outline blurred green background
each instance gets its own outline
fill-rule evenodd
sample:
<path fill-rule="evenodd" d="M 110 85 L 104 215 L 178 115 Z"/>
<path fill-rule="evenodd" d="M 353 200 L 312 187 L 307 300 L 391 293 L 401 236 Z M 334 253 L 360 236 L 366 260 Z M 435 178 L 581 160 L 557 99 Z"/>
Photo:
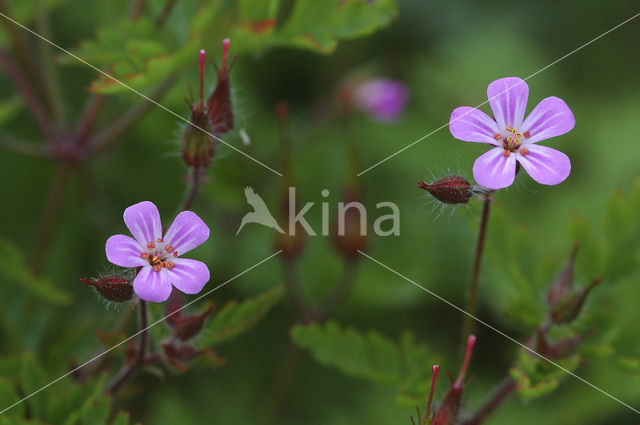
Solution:
<path fill-rule="evenodd" d="M 380 123 L 361 113 L 352 117 L 351 127 L 358 149 L 361 171 L 446 123 L 454 107 L 484 103 L 489 82 L 505 76 L 527 77 L 638 12 L 633 4 L 623 0 L 581 2 L 578 11 L 574 2 L 443 1 L 398 0 L 394 20 L 361 37 L 342 40 L 327 55 L 285 43 L 237 45 L 231 29 L 242 13 L 236 2 L 179 1 L 163 26 L 149 36 L 172 52 L 190 43 L 194 17 L 201 20 L 198 43 L 171 70 L 178 78 L 160 103 L 188 119 L 187 83 L 198 86 L 197 49 L 204 47 L 213 61 L 220 63 L 220 39 L 231 34 L 231 52 L 241 51 L 231 76 L 236 127 L 224 140 L 280 171 L 281 149 L 276 106 L 279 101 L 289 102 L 293 159 L 292 179 L 300 202 L 317 202 L 307 217 L 315 228 L 320 228 L 320 192 L 327 188 L 333 214 L 342 196 L 347 175 L 346 136 L 336 102 L 337 90 L 350 75 L 391 76 L 407 85 L 411 96 L 404 115 L 394 123 Z M 582 285 L 601 274 L 605 279 L 586 305 L 587 324 L 595 327 L 576 373 L 634 407 L 640 407 L 639 281 L 638 203 L 631 193 L 640 174 L 638 48 L 640 21 L 633 21 L 530 78 L 529 110 L 545 96 L 559 96 L 570 106 L 577 120 L 573 132 L 545 143 L 570 155 L 573 169 L 567 181 L 556 187 L 539 186 L 522 172 L 512 187 L 497 193 L 487 257 L 480 282 L 478 316 L 522 341 L 534 330 L 509 309 L 511 297 L 542 305 L 545 286 L 566 260 L 574 241 L 583 244 L 575 280 Z M 169 221 L 182 200 L 186 183 L 180 148 L 184 123 L 155 106 L 117 139 L 104 155 L 64 166 L 54 160 L 0 150 L 0 236 L 23 255 L 25 264 L 42 263 L 41 277 L 70 297 L 53 306 L 30 298 L 10 273 L 0 274 L 1 355 L 9 382 L 12 362 L 31 351 L 52 380 L 91 356 L 100 345 L 93 329 L 111 330 L 128 307 L 109 308 L 78 281 L 110 270 L 103 247 L 109 235 L 125 232 L 121 211 L 131 204 L 147 199 L 157 204 L 164 220 Z M 226 365 L 158 376 L 143 372 L 114 400 L 114 410 L 130 410 L 132 419 L 147 424 L 351 424 L 355 423 L 408 424 L 414 407 L 396 401 L 397 387 L 347 376 L 292 348 L 290 329 L 298 319 L 287 295 L 254 329 L 216 348 L 217 354 L 228 359 Z M 414 184 L 453 173 L 472 179 L 471 166 L 484 147 L 455 141 L 445 128 L 359 177 L 365 203 L 376 218 L 376 202 L 394 201 L 401 210 L 401 236 L 378 238 L 371 233 L 367 253 L 459 306 L 465 303 L 481 203 L 443 211 Z M 222 145 L 192 209 L 210 225 L 213 237 L 192 255 L 210 265 L 212 280 L 205 289 L 226 281 L 274 252 L 273 230 L 250 225 L 237 237 L 235 231 L 247 209 L 242 189 L 251 185 L 274 209 L 280 200 L 281 178 Z M 360 330 L 375 329 L 397 341 L 403 330 L 411 330 L 444 369 L 457 373 L 462 314 L 370 261 L 361 258 L 353 291 L 332 318 Z M 527 402 L 513 395 L 486 424 L 637 424 L 637 414 L 575 379 L 567 376 L 554 393 Z M 37 31 L 47 19 L 51 39 L 72 50 L 94 37 L 98 29 L 118 26 L 132 5 L 123 1 L 35 1 L 2 3 L 4 13 L 26 19 Z M 516 360 L 519 347 L 480 325 L 464 407 L 472 412 Z M 307 237 L 299 265 L 301 287 L 315 301 L 332 289 L 343 263 L 328 237 Z M 42 144 L 43 139 L 11 81 L 3 73 L 0 79 L 0 133 Z M 209 296 L 218 305 L 256 295 L 284 282 L 282 262 L 276 257 Z M 51 50 L 69 123 L 76 122 L 97 72 L 84 66 L 66 66 L 59 51 Z M 119 113 L 145 101 L 131 92 L 109 95 L 94 130 L 109 125 Z M 0 41 L 8 52 L 7 30 L 21 31 L 39 65 L 48 57 L 38 40 L 4 20 Z M 46 208 L 57 173 L 67 173 L 57 214 Z M 140 16 L 158 17 L 166 2 L 148 0 Z M 40 250 L 43 216 L 53 215 L 50 241 Z M 296 2 L 282 1 L 276 14 L 283 21 Z M 513 263 L 521 264 L 524 286 L 512 282 Z M 443 397 L 448 385 L 443 373 L 436 389 L 436 401 Z M 64 390 L 53 387 L 34 397 L 55 398 Z M 207 66 L 206 88 L 214 87 L 215 71 Z M 252 143 L 243 146 L 239 129 L 249 134 Z M 141 89 L 147 94 L 165 75 Z M 108 71 L 109 56 L 97 65 Z M 611 259 L 629 258 L 622 266 Z M 220 7 L 207 16 L 210 4 Z"/>

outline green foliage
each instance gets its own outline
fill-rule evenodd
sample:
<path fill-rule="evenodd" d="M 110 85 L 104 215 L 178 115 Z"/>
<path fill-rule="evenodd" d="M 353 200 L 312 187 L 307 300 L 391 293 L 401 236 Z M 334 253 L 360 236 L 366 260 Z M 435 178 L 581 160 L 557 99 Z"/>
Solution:
<path fill-rule="evenodd" d="M 294 341 L 298 346 L 309 351 L 318 362 L 326 366 L 330 366 L 348 375 L 377 382 L 392 384 L 398 387 L 398 400 L 409 405 L 421 402 L 430 379 L 432 361 L 425 346 L 416 343 L 412 335 L 405 332 L 398 343 L 374 330 L 363 333 L 349 327 L 342 327 L 335 322 L 331 321 L 324 324 L 298 325 L 293 328 L 291 334 Z"/>
<path fill-rule="evenodd" d="M 254 50 L 272 46 L 295 47 L 314 51 L 325 54 L 331 53 L 337 48 L 338 40 L 355 38 L 368 35 L 389 24 L 397 13 L 395 0 L 378 0 L 371 2 L 359 0 L 329 0 L 325 1 L 305 0 L 296 1 L 292 11 L 285 21 L 277 25 L 277 1 L 243 0 L 238 3 L 238 15 L 240 22 L 232 28 L 233 38 L 239 40 L 239 50 Z"/>
<path fill-rule="evenodd" d="M 202 335 L 198 338 L 197 345 L 203 348 L 214 346 L 230 339 L 234 338 L 250 329 L 263 318 L 265 314 L 279 302 L 283 295 L 284 289 L 281 285 L 274 288 L 258 296 L 251 298 L 240 303 L 236 301 L 231 301 L 224 305 L 220 311 L 210 320 L 206 323 L 202 331 Z"/>
<path fill-rule="evenodd" d="M 22 98 L 15 96 L 7 99 L 0 100 L 0 126 L 1 126 L 15 116 L 23 106 Z"/>
<path fill-rule="evenodd" d="M 37 19 L 39 13 L 56 8 L 69 0 L 4 0 L 3 2 L 6 7 L 1 10 L 3 12 L 14 20 L 23 25 L 27 26 Z M 0 32 L 0 46 L 4 47 L 8 44 L 9 40 L 6 32 L 3 28 Z M 21 37 L 20 31 L 23 31 L 16 26 L 16 32 Z M 12 23 L 7 23 L 7 27 L 16 25 Z M 0 19 L 5 20 L 6 18 L 0 17 Z"/>
<path fill-rule="evenodd" d="M 3 260 L 3 267 L 0 268 L 0 279 L 4 282 L 23 287 L 30 294 L 48 303 L 56 305 L 64 305 L 70 303 L 70 296 L 66 292 L 55 286 L 47 279 L 34 275 L 29 269 L 17 247 L 8 240 L 0 237 L 0 256 Z"/>
<path fill-rule="evenodd" d="M 98 31 L 95 39 L 82 42 L 79 47 L 72 50 L 73 54 L 93 65 L 102 68 L 109 74 L 136 90 L 143 90 L 160 83 L 184 64 L 191 59 L 195 61 L 200 41 L 198 37 L 193 37 L 181 46 L 177 46 L 177 41 L 167 36 L 162 36 L 151 21 L 144 19 L 139 19 L 134 22 L 123 20 L 117 24 Z M 94 92 L 108 94 L 127 92 L 127 88 L 110 78 L 100 74 L 88 89 Z M 86 66 L 69 55 L 60 55 L 59 59 L 62 63 Z"/>
<path fill-rule="evenodd" d="M 528 352 L 521 351 L 519 360 L 517 366 L 510 369 L 510 374 L 517 384 L 516 389 L 519 395 L 525 400 L 529 400 L 541 397 L 549 394 L 557 388 L 561 379 L 568 375 L 566 372 L 556 366 L 551 364 Z M 572 373 L 577 367 L 580 361 L 580 355 L 575 355 L 555 362 Z"/>

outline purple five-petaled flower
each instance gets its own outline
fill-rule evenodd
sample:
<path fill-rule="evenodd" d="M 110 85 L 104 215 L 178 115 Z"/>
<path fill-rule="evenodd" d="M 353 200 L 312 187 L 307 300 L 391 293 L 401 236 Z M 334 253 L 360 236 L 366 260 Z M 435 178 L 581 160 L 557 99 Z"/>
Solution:
<path fill-rule="evenodd" d="M 385 122 L 390 122 L 394 121 L 400 117 L 404 110 L 409 97 L 409 93 L 405 85 L 397 81 L 390 78 L 377 78 L 366 81 L 356 89 L 355 96 L 355 100 L 358 106 L 372 116 L 374 119 Z"/>
<path fill-rule="evenodd" d="M 208 239 L 210 231 L 206 224 L 192 211 L 184 211 L 178 214 L 164 236 L 158 208 L 152 202 L 144 201 L 125 209 L 123 216 L 126 226 L 134 237 L 119 235 L 111 236 L 106 243 L 106 254 L 109 261 L 118 266 L 139 268 L 133 283 L 135 293 L 143 300 L 155 302 L 164 302 L 169 296 L 173 286 L 184 293 L 193 294 L 200 292 L 210 278 L 209 268 L 202 262 L 181 257 L 182 255 L 200 245 Z"/>
<path fill-rule="evenodd" d="M 459 140 L 489 144 L 495 146 L 476 160 L 473 167 L 474 177 L 477 183 L 490 189 L 498 189 L 510 186 L 514 182 L 517 160 L 534 180 L 541 184 L 551 185 L 559 184 L 567 178 L 571 169 L 570 160 L 565 154 L 554 149 L 535 144 L 540 141 L 564 134 L 573 129 L 575 122 L 573 114 L 564 101 L 556 97 L 549 97 L 542 100 L 525 119 L 525 113 L 529 91 L 528 87 L 524 80 L 516 77 L 507 77 L 492 82 L 487 89 L 487 95 L 495 120 L 479 110 L 471 107 L 459 107 L 453 111 L 449 125 L 452 135 Z"/>

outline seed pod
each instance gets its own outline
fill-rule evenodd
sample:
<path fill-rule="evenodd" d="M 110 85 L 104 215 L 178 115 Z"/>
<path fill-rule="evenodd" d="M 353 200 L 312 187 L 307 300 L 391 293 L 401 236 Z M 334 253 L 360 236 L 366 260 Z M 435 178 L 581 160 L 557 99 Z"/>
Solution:
<path fill-rule="evenodd" d="M 550 306 L 550 316 L 553 322 L 559 324 L 572 322 L 578 316 L 587 297 L 593 288 L 602 282 L 601 277 L 591 282 L 588 286 L 581 289 L 572 291 L 566 294 Z"/>
<path fill-rule="evenodd" d="M 205 318 L 213 311 L 214 305 L 211 303 L 207 310 L 201 314 L 195 315 L 182 316 L 175 325 L 174 329 L 174 333 L 180 340 L 185 341 L 190 339 L 197 335 L 201 330 L 203 326 Z"/>
<path fill-rule="evenodd" d="M 223 39 L 223 57 L 222 64 L 217 73 L 217 83 L 215 88 L 207 102 L 207 113 L 208 119 L 213 131 L 217 135 L 221 135 L 232 129 L 234 121 L 231 104 L 231 93 L 230 88 L 229 73 L 231 66 L 227 67 L 230 42 L 229 39 Z"/>
<path fill-rule="evenodd" d="M 447 204 L 467 204 L 473 195 L 473 191 L 470 183 L 460 176 L 452 175 L 435 181 L 431 184 L 427 184 L 422 181 L 418 182 L 417 188 L 423 189 L 427 191 L 433 196 L 440 201 Z"/>
<path fill-rule="evenodd" d="M 118 302 L 124 302 L 133 298 L 133 286 L 129 280 L 119 275 L 108 275 L 95 280 L 89 279 L 81 279 L 82 284 L 93 286 L 99 294 L 109 301 Z"/>

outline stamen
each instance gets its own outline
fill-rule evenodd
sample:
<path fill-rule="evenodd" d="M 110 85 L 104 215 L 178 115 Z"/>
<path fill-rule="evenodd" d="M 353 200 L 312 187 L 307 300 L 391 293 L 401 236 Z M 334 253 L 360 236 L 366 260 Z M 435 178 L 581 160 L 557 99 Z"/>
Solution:
<path fill-rule="evenodd" d="M 174 251 L 173 254 L 174 257 L 178 257 L 178 251 Z"/>
<path fill-rule="evenodd" d="M 166 268 L 167 267 L 167 263 L 164 261 L 163 260 L 160 264 L 162 268 Z"/>
<path fill-rule="evenodd" d="M 164 240 L 163 238 L 159 238 L 158 237 L 157 242 L 161 243 L 165 241 Z"/>
<path fill-rule="evenodd" d="M 149 259 L 149 254 L 145 252 L 142 252 L 141 254 L 141 258 L 146 260 Z"/>
<path fill-rule="evenodd" d="M 509 157 L 511 152 L 509 150 L 505 149 L 503 152 L 503 157 L 507 158 Z"/>
<path fill-rule="evenodd" d="M 151 260 L 151 264 L 155 264 L 154 265 L 158 263 L 159 262 L 159 258 L 155 255 L 154 255 Z"/>
<path fill-rule="evenodd" d="M 168 270 L 172 270 L 175 266 L 175 263 L 171 261 L 168 261 L 167 264 L 167 268 Z"/>
<path fill-rule="evenodd" d="M 173 247 L 169 244 L 164 247 L 166 248 L 164 248 L 167 253 L 171 253 L 174 250 Z"/>
<path fill-rule="evenodd" d="M 153 269 L 155 272 L 159 272 L 161 270 L 161 266 L 157 264 L 153 266 Z"/>
<path fill-rule="evenodd" d="M 498 141 L 502 139 L 502 135 L 501 135 L 498 133 L 497 133 L 492 137 L 497 141 Z"/>
<path fill-rule="evenodd" d="M 523 156 L 527 155 L 529 152 L 527 148 L 523 146 L 519 149 L 519 153 Z"/>
<path fill-rule="evenodd" d="M 529 131 L 525 131 L 523 134 L 525 138 L 527 138 L 531 137 L 530 133 Z"/>
<path fill-rule="evenodd" d="M 152 242 L 150 242 L 147 244 L 147 248 L 150 250 L 155 248 L 155 244 Z"/>

